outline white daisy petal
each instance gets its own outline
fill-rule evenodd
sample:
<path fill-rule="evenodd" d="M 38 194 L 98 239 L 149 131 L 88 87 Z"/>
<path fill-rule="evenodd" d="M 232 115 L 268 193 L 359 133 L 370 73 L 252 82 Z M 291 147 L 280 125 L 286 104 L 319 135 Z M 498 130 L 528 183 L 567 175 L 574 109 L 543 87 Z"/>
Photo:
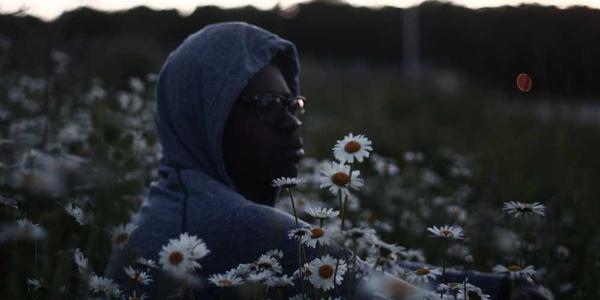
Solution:
<path fill-rule="evenodd" d="M 310 273 L 309 278 L 310 283 L 315 287 L 326 291 L 334 288 L 336 284 L 341 284 L 347 268 L 345 261 L 340 259 L 337 268 L 337 273 L 335 275 L 336 263 L 336 259 L 328 255 L 327 255 L 314 259 L 309 263 L 308 268 Z M 336 278 L 334 280 L 334 273 Z"/>
<path fill-rule="evenodd" d="M 503 209 L 506 213 L 514 215 L 515 219 L 523 215 L 524 216 L 531 214 L 534 215 L 545 216 L 545 206 L 538 202 L 530 203 L 532 204 L 513 201 L 508 202 L 504 202 Z"/>
<path fill-rule="evenodd" d="M 134 230 L 138 228 L 138 226 L 132 223 L 128 223 L 126 224 L 121 224 L 116 226 L 111 229 L 111 239 L 113 243 L 114 246 L 121 249 L 126 245 L 129 239 L 131 234 Z"/>
<path fill-rule="evenodd" d="M 532 278 L 532 277 L 536 272 L 532 265 L 527 266 L 524 268 L 518 265 L 512 265 L 506 266 L 500 265 L 496 265 L 492 270 L 496 273 L 504 273 L 508 274 L 511 280 L 515 280 L 521 278 L 528 280 Z"/>
<path fill-rule="evenodd" d="M 435 226 L 427 228 L 427 230 L 431 233 L 430 237 L 436 237 L 450 239 L 464 239 L 463 230 L 460 226 L 449 226 L 445 225 L 440 227 Z"/>
<path fill-rule="evenodd" d="M 89 279 L 89 286 L 90 290 L 94 293 L 103 294 L 110 298 L 117 298 L 121 295 L 121 291 L 118 285 L 111 279 L 92 274 Z"/>
<path fill-rule="evenodd" d="M 168 272 L 172 275 L 178 278 L 184 278 L 195 270 L 202 267 L 195 261 L 202 258 L 210 253 L 203 241 L 194 236 L 191 236 L 186 233 L 182 233 L 178 239 L 170 239 L 168 244 L 163 246 L 161 251 L 159 254 L 159 262 L 164 270 Z"/>
<path fill-rule="evenodd" d="M 336 217 L 339 215 L 339 211 L 331 209 L 332 208 L 313 207 L 309 207 L 306 211 L 308 214 L 314 218 L 321 219 L 331 219 Z"/>
<path fill-rule="evenodd" d="M 131 266 L 129 266 L 124 268 L 124 272 L 128 275 L 128 277 L 135 281 L 144 285 L 149 285 L 153 280 L 150 275 L 146 272 L 139 270 L 136 269 Z"/>
<path fill-rule="evenodd" d="M 441 276 L 441 271 L 440 271 L 436 269 L 432 269 L 426 266 L 424 266 L 420 268 L 413 271 L 407 278 L 409 282 L 419 283 L 420 282 L 425 283 L 429 283 L 429 280 L 435 280 L 437 276 Z"/>
<path fill-rule="evenodd" d="M 317 244 L 322 246 L 325 245 L 331 244 L 333 242 L 332 238 L 332 234 L 326 229 L 322 227 L 316 226 L 309 228 L 310 233 L 308 239 L 305 239 L 304 242 L 307 246 L 312 248 L 316 248 Z"/>
<path fill-rule="evenodd" d="M 295 187 L 295 186 L 304 182 L 304 178 L 294 177 L 282 177 L 274 180 L 273 180 L 271 185 L 274 187 L 282 187 L 286 188 Z"/>
<path fill-rule="evenodd" d="M 235 275 L 231 273 L 227 272 L 229 273 L 221 274 L 216 274 L 210 275 L 208 279 L 210 283 L 218 287 L 225 287 L 241 285 L 243 283 L 242 280 Z"/>
<path fill-rule="evenodd" d="M 369 157 L 370 151 L 372 151 L 371 141 L 363 135 L 361 134 L 355 136 L 351 133 L 341 140 L 337 141 L 336 145 L 332 149 L 337 160 L 343 163 L 347 162 L 352 163 L 355 161 L 362 162 L 365 157 Z"/>
<path fill-rule="evenodd" d="M 321 175 L 319 179 L 320 183 L 320 188 L 326 188 L 334 195 L 342 194 L 342 196 L 349 196 L 349 187 L 356 190 L 364 185 L 363 179 L 359 178 L 360 174 L 360 171 L 352 171 L 350 174 L 350 166 L 340 163 L 332 162 L 331 166 L 327 163 L 321 171 Z"/>

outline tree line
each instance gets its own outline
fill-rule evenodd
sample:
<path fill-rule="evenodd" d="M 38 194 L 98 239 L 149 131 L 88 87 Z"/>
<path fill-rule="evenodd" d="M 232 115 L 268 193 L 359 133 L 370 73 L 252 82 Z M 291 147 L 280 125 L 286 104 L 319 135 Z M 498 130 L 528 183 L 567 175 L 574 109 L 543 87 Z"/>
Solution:
<path fill-rule="evenodd" d="M 524 72 L 533 75 L 535 88 L 542 93 L 575 97 L 594 97 L 600 95 L 600 81 L 596 73 L 600 71 L 600 10 L 583 7 L 557 8 L 552 6 L 528 5 L 473 9 L 437 1 L 428 1 L 411 8 L 384 7 L 380 8 L 355 7 L 336 0 L 319 0 L 284 9 L 277 6 L 269 10 L 260 10 L 250 6 L 231 9 L 224 9 L 214 6 L 201 6 L 185 17 L 174 10 L 154 10 L 143 6 L 116 12 L 105 12 L 84 7 L 68 12 L 49 22 L 25 15 L 0 15 L 0 34 L 12 42 L 7 68 L 43 72 L 49 50 L 58 49 L 69 54 L 76 72 L 111 80 L 157 70 L 167 54 L 188 35 L 211 23 L 238 20 L 256 24 L 295 42 L 302 55 L 335 61 L 360 60 L 403 66 L 410 60 L 418 59 L 419 65 L 454 69 L 489 86 L 506 87 L 513 84 L 516 74 Z"/>

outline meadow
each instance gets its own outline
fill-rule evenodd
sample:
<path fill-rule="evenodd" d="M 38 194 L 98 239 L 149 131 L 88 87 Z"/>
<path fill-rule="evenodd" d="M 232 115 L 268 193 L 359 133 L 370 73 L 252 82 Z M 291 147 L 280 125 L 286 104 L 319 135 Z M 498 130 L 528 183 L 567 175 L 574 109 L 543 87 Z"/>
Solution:
<path fill-rule="evenodd" d="M 497 89 L 443 70 L 423 70 L 419 73 L 406 72 L 393 65 L 377 65 L 354 61 L 327 61 L 307 57 L 302 61 L 301 92 L 308 98 L 303 133 L 308 157 L 302 165 L 307 185 L 298 187 L 297 198 L 299 209 L 313 204 L 340 209 L 315 180 L 325 159 L 332 160 L 331 147 L 348 133 L 363 134 L 372 141 L 374 150 L 370 158 L 358 166 L 366 185 L 355 193 L 345 216 L 350 225 L 376 229 L 381 240 L 406 247 L 414 255 L 405 259 L 422 260 L 438 265 L 443 262 L 460 269 L 491 272 L 497 264 L 513 264 L 524 248 L 526 264 L 535 266 L 534 280 L 552 290 L 558 299 L 594 299 L 600 296 L 594 284 L 600 281 L 600 231 L 597 227 L 600 159 L 599 124 L 564 117 L 565 106 L 554 104 L 545 105 L 545 116 L 540 117 L 539 108 L 547 96 Z M 42 78 L 14 71 L 3 72 L 0 99 L 0 219 L 3 225 L 0 234 L 1 294 L 10 299 L 55 299 L 59 297 L 85 298 L 96 293 L 82 277 L 82 257 L 86 257 L 87 272 L 102 274 L 119 232 L 117 225 L 126 223 L 144 200 L 147 186 L 157 179 L 160 150 L 153 123 L 155 74 L 142 75 L 118 86 L 106 86 L 99 80 L 91 78 L 72 78 L 59 66 L 69 67 L 64 57 L 59 53 L 53 56 L 57 68 Z M 545 217 L 532 216 L 523 221 L 505 213 L 502 208 L 508 201 L 539 202 L 545 206 Z M 465 238 L 445 245 L 430 237 L 429 228 L 448 224 L 464 228 Z M 283 198 L 277 207 L 287 210 L 289 199 Z M 39 226 L 25 224 L 24 218 Z"/>

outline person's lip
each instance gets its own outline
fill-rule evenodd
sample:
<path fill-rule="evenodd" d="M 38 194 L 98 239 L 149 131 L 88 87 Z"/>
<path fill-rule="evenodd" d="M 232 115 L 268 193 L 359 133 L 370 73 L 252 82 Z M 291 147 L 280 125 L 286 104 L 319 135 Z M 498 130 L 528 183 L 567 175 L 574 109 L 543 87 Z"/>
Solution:
<path fill-rule="evenodd" d="M 292 141 L 288 143 L 286 143 L 282 148 L 281 146 L 281 150 L 285 152 L 290 151 L 295 151 L 303 148 L 303 141 L 301 138 L 297 138 Z"/>
<path fill-rule="evenodd" d="M 301 148 L 297 149 L 292 149 L 288 150 L 283 153 L 283 159 L 287 161 L 292 161 L 296 163 L 300 161 L 305 155 L 305 153 L 303 149 Z"/>

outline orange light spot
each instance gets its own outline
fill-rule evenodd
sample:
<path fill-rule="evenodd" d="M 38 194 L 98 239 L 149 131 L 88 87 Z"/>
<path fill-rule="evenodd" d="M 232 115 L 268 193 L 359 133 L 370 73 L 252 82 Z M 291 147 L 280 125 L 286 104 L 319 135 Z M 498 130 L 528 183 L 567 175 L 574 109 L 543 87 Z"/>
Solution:
<path fill-rule="evenodd" d="M 528 92 L 531 90 L 532 86 L 532 79 L 528 74 L 524 73 L 520 73 L 517 77 L 516 79 L 516 83 L 519 90 L 523 92 Z"/>

